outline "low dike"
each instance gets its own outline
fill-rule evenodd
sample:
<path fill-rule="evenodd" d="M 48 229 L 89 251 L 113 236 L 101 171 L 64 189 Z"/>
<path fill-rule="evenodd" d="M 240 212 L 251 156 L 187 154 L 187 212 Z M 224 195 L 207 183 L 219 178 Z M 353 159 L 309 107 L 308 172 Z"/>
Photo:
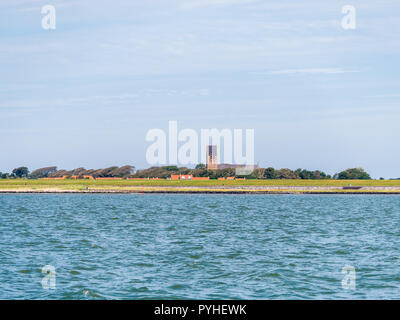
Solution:
<path fill-rule="evenodd" d="M 138 193 L 142 194 L 147 193 L 191 194 L 400 194 L 400 187 L 371 186 L 359 187 L 315 186 L 192 186 L 188 187 L 170 186 L 128 186 L 124 187 L 106 187 L 102 188 L 96 187 L 90 187 L 86 189 L 73 189 L 51 188 L 36 188 L 0 189 L 0 193 L 36 193 L 40 194 L 47 193 L 86 194 L 121 194 Z"/>

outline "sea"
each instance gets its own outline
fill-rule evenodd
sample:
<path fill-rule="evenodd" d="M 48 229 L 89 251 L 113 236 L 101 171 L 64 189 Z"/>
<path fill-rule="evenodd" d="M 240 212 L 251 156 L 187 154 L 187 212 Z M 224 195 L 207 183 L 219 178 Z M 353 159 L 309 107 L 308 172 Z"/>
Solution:
<path fill-rule="evenodd" d="M 400 196 L 392 195 L 257 195 L 165 194 L 0 194 L 0 299 L 250 299 L 400 299 Z"/>

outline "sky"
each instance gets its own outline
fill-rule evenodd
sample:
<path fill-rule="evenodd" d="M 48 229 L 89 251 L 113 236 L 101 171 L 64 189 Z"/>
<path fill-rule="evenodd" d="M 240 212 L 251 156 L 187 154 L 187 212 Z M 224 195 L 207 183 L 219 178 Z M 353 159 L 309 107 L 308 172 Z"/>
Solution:
<path fill-rule="evenodd" d="M 201 128 L 255 129 L 255 162 L 264 167 L 319 170 L 332 174 L 351 167 L 362 167 L 374 177 L 400 178 L 399 120 L 400 116 L 400 2 L 396 0 L 297 1 L 237 0 L 84 0 L 1 0 L 0 9 L 0 171 L 7 172 L 18 166 L 26 166 L 32 169 L 54 165 L 61 169 L 84 167 L 88 169 L 130 164 L 139 169 L 149 167 L 146 161 L 146 151 L 150 144 L 145 138 L 149 129 L 158 128 L 168 131 L 168 121 L 177 121 L 179 129 L 191 128 L 199 132 Z M 53 5 L 56 10 L 56 30 L 42 29 L 43 5 Z M 344 29 L 341 23 L 345 4 L 356 8 L 356 29 Z"/>

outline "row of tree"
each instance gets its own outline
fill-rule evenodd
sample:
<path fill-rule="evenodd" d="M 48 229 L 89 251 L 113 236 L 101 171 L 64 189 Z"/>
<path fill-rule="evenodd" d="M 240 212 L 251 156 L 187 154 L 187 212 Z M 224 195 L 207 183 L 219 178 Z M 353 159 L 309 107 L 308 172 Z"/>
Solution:
<path fill-rule="evenodd" d="M 91 176 L 95 178 L 104 177 L 116 177 L 123 178 L 128 177 L 133 175 L 135 171 L 135 166 L 126 165 L 121 167 L 115 166 L 103 169 L 91 169 L 87 170 L 83 168 L 79 168 L 72 170 L 57 170 L 57 166 L 46 167 L 34 170 L 30 173 L 28 167 L 20 167 L 13 170 L 11 174 L 7 173 L 0 173 L 0 178 L 4 179 L 11 178 L 33 178 L 31 179 L 47 178 L 70 177 L 74 176 L 78 177 Z"/>
<path fill-rule="evenodd" d="M 64 170 L 57 170 L 57 166 L 48 167 L 37 169 L 30 173 L 27 167 L 23 167 L 15 168 L 11 174 L 0 172 L 0 178 L 4 179 L 11 178 L 33 178 L 31 179 L 45 178 L 70 177 L 75 176 L 79 177 L 90 176 L 97 178 L 103 177 L 134 178 L 169 178 L 172 174 L 192 175 L 195 177 L 210 177 L 210 179 L 215 179 L 223 177 L 230 177 L 237 176 L 235 168 L 230 168 L 214 170 L 208 170 L 204 164 L 199 164 L 193 169 L 182 167 L 172 166 L 152 167 L 147 169 L 135 171 L 135 167 L 128 165 L 120 167 L 115 166 L 103 169 L 90 169 L 78 168 L 70 171 Z M 270 168 L 257 168 L 249 175 L 244 176 L 249 179 L 341 179 L 345 180 L 358 179 L 371 179 L 370 175 L 361 168 L 351 168 L 338 173 L 333 176 L 318 170 L 312 171 L 301 169 L 293 170 L 285 168 L 281 169 Z"/>
<path fill-rule="evenodd" d="M 330 175 L 318 170 L 312 171 L 301 169 L 293 170 L 285 168 L 281 169 L 275 169 L 271 167 L 267 168 L 256 168 L 250 175 L 242 176 L 251 179 L 333 179 L 371 179 L 370 175 L 361 168 L 353 168 L 337 173 L 333 177 Z M 167 178 L 171 176 L 171 174 L 180 174 L 185 175 L 190 174 L 196 177 L 210 177 L 210 179 L 216 179 L 222 177 L 230 177 L 237 176 L 235 168 L 230 168 L 214 170 L 208 170 L 204 164 L 198 164 L 195 169 L 191 169 L 183 167 L 172 166 L 154 167 L 142 170 L 138 170 L 132 177 L 143 178 L 151 178 L 155 177 L 162 178 Z"/>
<path fill-rule="evenodd" d="M 16 168 L 10 173 L 4 173 L 0 172 L 0 177 L 1 179 L 16 178 L 25 178 L 29 176 L 29 171 L 27 167 L 18 167 L 20 168 Z"/>

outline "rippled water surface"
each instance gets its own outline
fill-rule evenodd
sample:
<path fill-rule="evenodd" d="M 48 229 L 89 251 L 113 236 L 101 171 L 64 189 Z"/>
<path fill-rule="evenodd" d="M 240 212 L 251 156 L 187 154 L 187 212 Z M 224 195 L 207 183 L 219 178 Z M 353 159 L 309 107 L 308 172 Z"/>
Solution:
<path fill-rule="evenodd" d="M 400 299 L 400 196 L 334 195 L 51 195 L 2 195 L 0 197 L 0 299 L 251 299 L 322 299 L 353 298 Z M 47 264 L 56 268 L 56 288 L 45 290 L 42 286 L 42 268 Z M 342 288 L 342 269 L 347 264 L 356 269 L 356 289 L 352 290 Z"/>

